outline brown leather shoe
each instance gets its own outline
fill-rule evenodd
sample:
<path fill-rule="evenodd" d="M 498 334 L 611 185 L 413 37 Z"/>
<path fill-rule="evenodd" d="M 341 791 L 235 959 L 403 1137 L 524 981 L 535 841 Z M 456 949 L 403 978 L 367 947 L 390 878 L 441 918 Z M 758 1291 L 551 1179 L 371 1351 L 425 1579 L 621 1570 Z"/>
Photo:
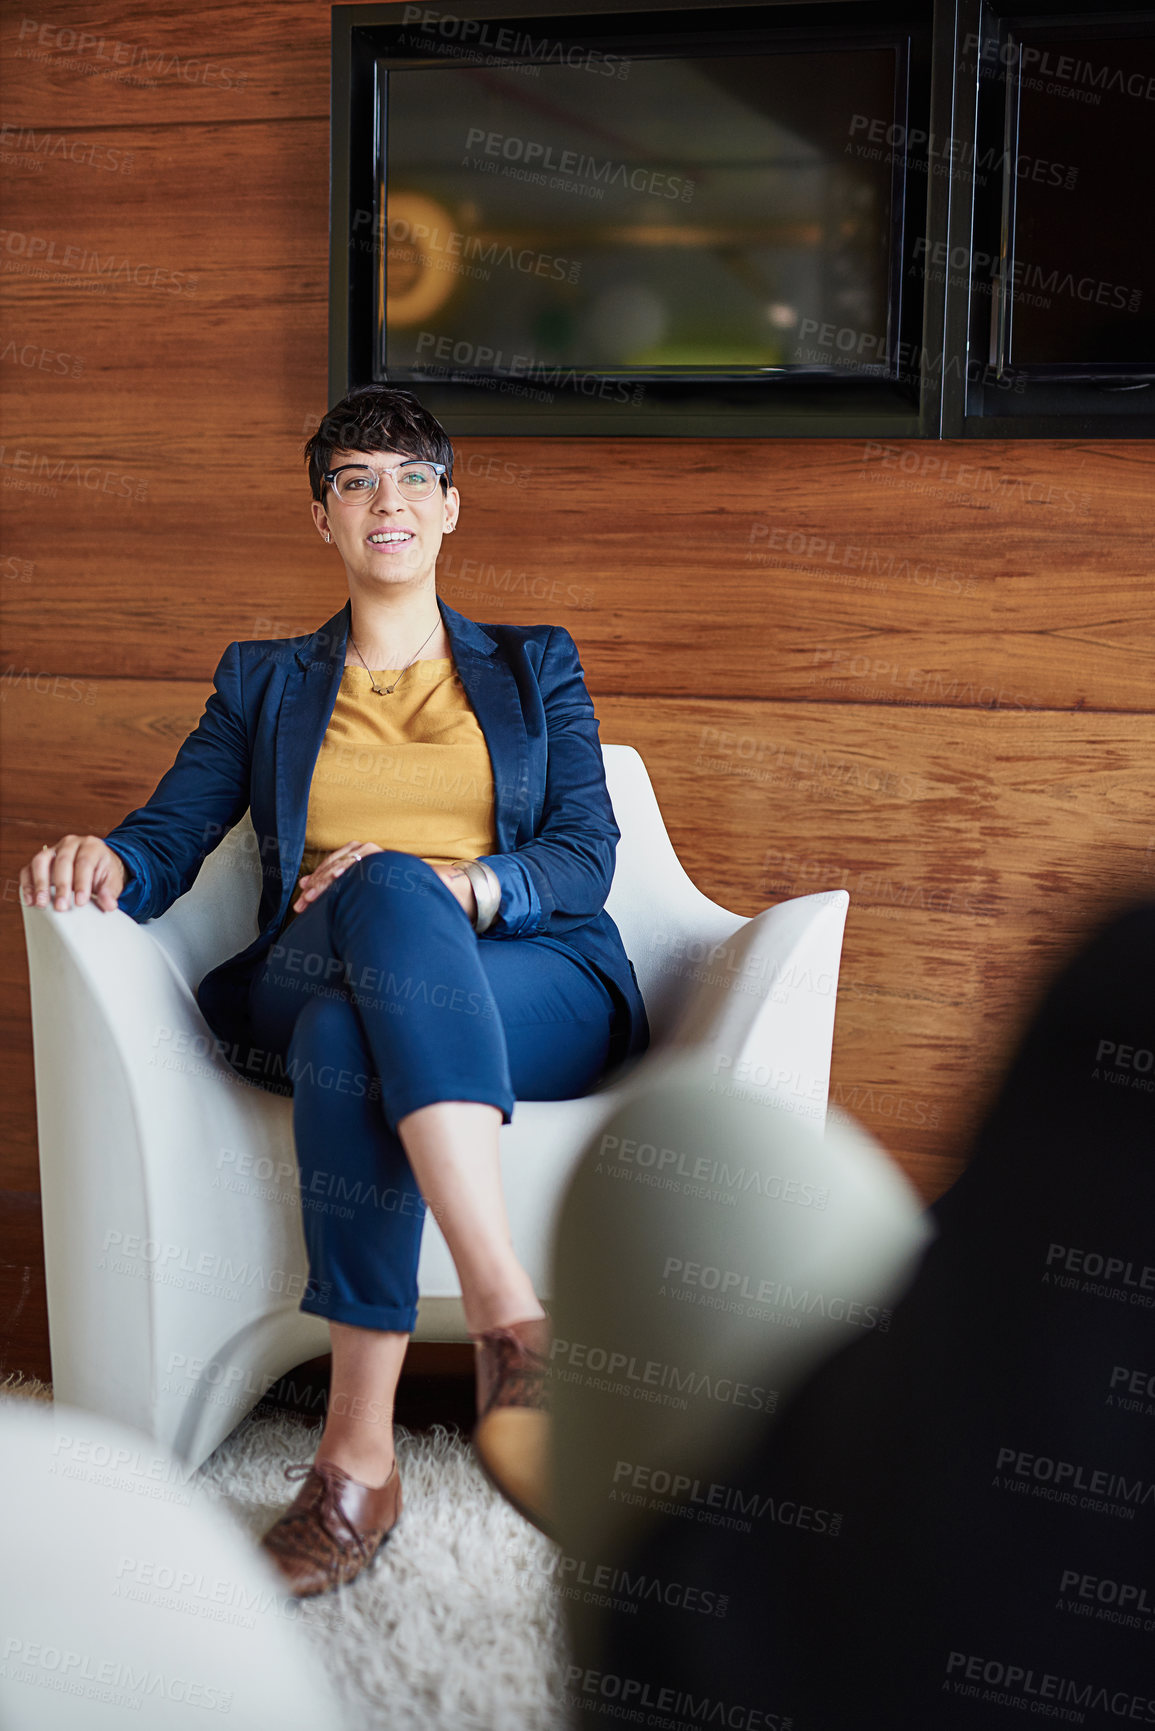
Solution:
<path fill-rule="evenodd" d="M 360 1484 L 332 1462 L 323 1461 L 286 1467 L 286 1479 L 305 1478 L 293 1503 L 265 1534 L 261 1544 L 284 1579 L 288 1593 L 298 1598 L 318 1595 L 354 1579 L 379 1553 L 401 1514 L 402 1498 L 396 1460 L 388 1479 L 378 1488 Z"/>
<path fill-rule="evenodd" d="M 489 1480 L 524 1517 L 545 1534 L 551 1535 L 546 1467 L 549 1426 L 545 1388 L 551 1330 L 548 1318 L 536 1318 L 513 1323 L 475 1337 L 479 1419 L 473 1437 L 476 1454 Z"/>

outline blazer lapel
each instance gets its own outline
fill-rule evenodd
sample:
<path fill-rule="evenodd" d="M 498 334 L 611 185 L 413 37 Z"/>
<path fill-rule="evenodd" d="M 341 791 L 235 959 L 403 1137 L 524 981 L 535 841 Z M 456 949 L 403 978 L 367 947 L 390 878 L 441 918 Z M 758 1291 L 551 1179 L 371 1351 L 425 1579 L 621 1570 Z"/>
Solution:
<path fill-rule="evenodd" d="M 294 652 L 289 662 L 276 721 L 274 756 L 275 817 L 282 882 L 278 919 L 283 918 L 297 882 L 304 846 L 309 792 L 317 757 L 338 696 L 344 667 L 350 611 L 349 602 Z"/>
<path fill-rule="evenodd" d="M 496 852 L 507 852 L 532 839 L 532 804 L 529 785 L 529 750 L 523 709 L 516 677 L 492 635 L 438 598 L 438 603 L 462 685 L 476 715 L 490 753 L 495 785 Z"/>

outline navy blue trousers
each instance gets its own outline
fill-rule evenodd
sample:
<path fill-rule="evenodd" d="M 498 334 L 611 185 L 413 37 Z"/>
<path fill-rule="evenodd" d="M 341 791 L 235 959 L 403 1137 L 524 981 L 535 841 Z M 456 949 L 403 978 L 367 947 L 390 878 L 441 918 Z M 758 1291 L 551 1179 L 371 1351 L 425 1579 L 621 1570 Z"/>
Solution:
<path fill-rule="evenodd" d="M 488 1102 L 509 1122 L 516 1099 L 558 1100 L 587 1093 L 606 1069 L 614 1006 L 609 990 L 584 959 L 553 938 L 478 939 L 462 906 L 426 862 L 415 856 L 386 850 L 355 863 L 285 928 L 252 985 L 250 1015 L 255 1041 L 282 1060 L 293 1089 L 293 1119 L 310 1277 L 300 1309 L 339 1322 L 380 1330 L 411 1332 L 417 1316 L 417 1270 L 426 1207 L 396 1131 L 397 1122 L 416 1109 L 444 1100 Z"/>

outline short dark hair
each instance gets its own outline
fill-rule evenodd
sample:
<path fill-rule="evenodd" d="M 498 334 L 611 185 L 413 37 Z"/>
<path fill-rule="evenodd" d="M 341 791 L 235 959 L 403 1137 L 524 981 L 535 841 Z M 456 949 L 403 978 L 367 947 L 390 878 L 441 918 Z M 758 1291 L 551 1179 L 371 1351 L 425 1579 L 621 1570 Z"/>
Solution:
<path fill-rule="evenodd" d="M 444 494 L 452 483 L 454 452 L 444 428 L 411 392 L 385 385 L 373 384 L 356 388 L 328 410 L 304 449 L 314 499 L 323 503 L 325 489 L 324 474 L 331 468 L 334 450 L 376 451 L 393 450 L 447 466 L 440 483 Z"/>

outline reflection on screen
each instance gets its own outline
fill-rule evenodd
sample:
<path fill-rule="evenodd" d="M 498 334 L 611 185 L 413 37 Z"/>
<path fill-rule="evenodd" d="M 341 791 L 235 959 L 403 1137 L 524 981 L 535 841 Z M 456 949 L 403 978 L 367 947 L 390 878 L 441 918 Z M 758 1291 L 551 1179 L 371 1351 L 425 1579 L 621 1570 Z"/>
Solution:
<path fill-rule="evenodd" d="M 1155 90 L 1155 42 L 1149 38 L 1049 36 L 1039 29 L 1030 33 L 1018 82 L 1018 153 L 1015 160 L 1014 258 L 1007 273 L 1011 312 L 1007 357 L 1015 367 L 1076 362 L 1117 364 L 1155 361 L 1155 260 L 1147 186 L 1152 156 L 1151 100 Z"/>
<path fill-rule="evenodd" d="M 896 51 L 880 49 L 629 62 L 627 79 L 566 67 L 391 69 L 385 82 L 386 194 L 376 246 L 383 253 L 384 361 L 388 377 L 511 374 L 558 364 L 591 372 L 686 377 L 815 364 L 862 370 L 884 358 L 895 309 L 890 304 L 892 207 L 901 196 L 894 134 Z"/>

